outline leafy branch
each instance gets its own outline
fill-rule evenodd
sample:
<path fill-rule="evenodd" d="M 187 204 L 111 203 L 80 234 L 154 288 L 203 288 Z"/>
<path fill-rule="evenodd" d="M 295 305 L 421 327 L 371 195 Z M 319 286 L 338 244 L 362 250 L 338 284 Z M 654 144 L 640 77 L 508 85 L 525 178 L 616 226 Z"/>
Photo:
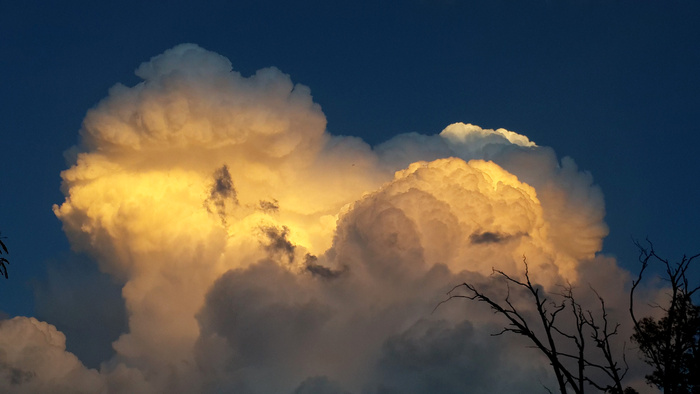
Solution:
<path fill-rule="evenodd" d="M 9 260 L 6 258 L 2 256 L 0 256 L 0 275 L 4 275 L 7 280 L 8 277 L 7 264 L 9 264 Z M 6 239 L 6 237 L 1 237 L 0 235 L 0 255 L 5 254 L 9 254 L 8 250 L 3 240 L 4 239 Z"/>

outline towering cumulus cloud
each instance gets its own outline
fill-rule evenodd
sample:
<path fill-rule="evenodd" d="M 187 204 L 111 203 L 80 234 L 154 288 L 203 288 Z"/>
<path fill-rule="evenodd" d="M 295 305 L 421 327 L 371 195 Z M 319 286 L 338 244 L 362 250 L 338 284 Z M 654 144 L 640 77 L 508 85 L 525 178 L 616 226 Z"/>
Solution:
<path fill-rule="evenodd" d="M 499 318 L 480 308 L 454 302 L 430 313 L 451 286 L 468 280 L 486 284 L 493 267 L 519 276 L 523 254 L 530 260 L 534 279 L 547 288 L 564 282 L 581 283 L 592 274 L 625 279 L 612 261 L 598 256 L 605 233 L 603 196 L 589 174 L 579 171 L 572 159 L 557 159 L 553 152 L 512 131 L 483 129 L 472 124 L 451 124 L 437 135 L 402 134 L 374 148 L 356 138 L 330 135 L 320 106 L 313 101 L 309 90 L 275 68 L 262 69 L 248 78 L 233 71 L 229 59 L 187 43 L 176 47 L 141 65 L 135 73 L 144 81 L 132 87 L 114 85 L 107 97 L 87 113 L 70 168 L 62 172 L 64 203 L 53 207 L 74 249 L 88 255 L 120 285 L 129 327 L 113 344 L 113 356 L 91 370 L 65 349 L 65 336 L 49 323 L 20 317 L 0 323 L 0 387 L 13 392 L 160 393 L 224 392 L 247 393 L 477 393 L 537 390 L 552 379 L 544 361 L 517 338 L 491 338 L 488 334 L 498 328 Z"/>

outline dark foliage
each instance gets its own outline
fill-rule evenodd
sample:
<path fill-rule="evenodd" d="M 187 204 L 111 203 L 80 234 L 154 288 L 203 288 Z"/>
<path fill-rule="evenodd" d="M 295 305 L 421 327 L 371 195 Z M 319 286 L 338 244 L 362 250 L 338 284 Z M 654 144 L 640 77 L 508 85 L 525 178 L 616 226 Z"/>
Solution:
<path fill-rule="evenodd" d="M 700 287 L 689 287 L 687 273 L 692 261 L 697 258 L 700 254 L 689 257 L 683 256 L 679 263 L 673 264 L 657 255 L 651 243 L 647 241 L 650 248 L 645 248 L 636 243 L 640 251 L 640 261 L 642 265 L 638 278 L 634 281 L 630 296 L 630 313 L 635 326 L 632 341 L 638 345 L 645 362 L 654 368 L 653 372 L 645 377 L 648 383 L 661 389 L 667 394 L 689 394 L 700 393 L 700 309 L 693 301 L 693 295 Z M 667 305 L 656 305 L 664 312 L 661 318 L 644 317 L 639 321 L 634 315 L 634 292 L 641 281 L 644 273 L 650 263 L 660 263 L 665 270 L 665 279 L 670 285 Z"/>
<path fill-rule="evenodd" d="M 3 275 L 7 280 L 8 276 L 7 265 L 9 264 L 9 260 L 6 258 L 2 256 L 0 256 L 0 275 Z M 7 237 L 0 237 L 0 255 L 5 254 L 9 254 L 8 250 L 3 240 Z"/>

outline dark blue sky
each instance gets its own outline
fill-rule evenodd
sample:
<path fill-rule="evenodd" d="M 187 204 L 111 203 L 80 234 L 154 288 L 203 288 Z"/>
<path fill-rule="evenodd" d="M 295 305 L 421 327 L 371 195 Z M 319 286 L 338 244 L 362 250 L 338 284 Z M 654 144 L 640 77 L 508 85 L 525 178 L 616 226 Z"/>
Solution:
<path fill-rule="evenodd" d="M 62 202 L 59 172 L 67 167 L 62 152 L 77 142 L 78 131 L 86 111 L 98 102 L 117 81 L 131 86 L 139 81 L 132 71 L 142 62 L 179 43 L 192 42 L 228 57 L 236 70 L 248 76 L 261 67 L 274 66 L 291 75 L 293 81 L 307 85 L 325 113 L 330 133 L 360 136 L 372 145 L 404 132 L 436 133 L 457 120 L 487 128 L 505 128 L 527 136 L 538 144 L 552 147 L 560 157 L 572 156 L 582 169 L 589 170 L 605 194 L 609 232 L 603 252 L 617 256 L 623 266 L 635 268 L 636 252 L 630 237 L 653 239 L 659 252 L 672 258 L 700 251 L 700 174 L 698 110 L 700 102 L 700 1 L 418 1 L 283 2 L 257 1 L 166 2 L 45 2 L 39 5 L 29 1 L 0 5 L 0 204 L 0 228 L 11 253 L 10 280 L 0 281 L 0 309 L 11 315 L 33 315 L 33 282 L 46 274 L 46 265 L 63 259 L 69 247 L 50 206 Z"/>

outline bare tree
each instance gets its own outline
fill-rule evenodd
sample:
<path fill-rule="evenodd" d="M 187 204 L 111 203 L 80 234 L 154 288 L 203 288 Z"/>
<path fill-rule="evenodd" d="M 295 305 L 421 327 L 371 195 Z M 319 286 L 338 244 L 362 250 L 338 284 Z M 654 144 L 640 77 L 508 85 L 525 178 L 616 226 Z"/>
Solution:
<path fill-rule="evenodd" d="M 617 363 L 610 340 L 618 334 L 619 324 L 610 323 L 604 300 L 593 290 L 600 303 L 600 313 L 596 315 L 589 310 L 585 310 L 574 298 L 572 286 L 568 283 L 559 294 L 546 294 L 543 288 L 531 282 L 527 262 L 524 257 L 523 261 L 525 268 L 524 281 L 519 280 L 499 270 L 493 270 L 493 275 L 503 279 L 506 285 L 506 296 L 500 301 L 479 290 L 474 284 L 464 283 L 456 286 L 448 293 L 449 297 L 437 306 L 455 298 L 462 298 L 487 303 L 495 313 L 504 317 L 509 322 L 501 331 L 493 335 L 497 336 L 508 332 L 525 336 L 540 351 L 547 357 L 556 378 L 560 393 L 584 393 L 585 389 L 592 386 L 599 391 L 618 394 L 636 393 L 631 387 L 623 390 L 622 381 L 628 369 L 623 352 L 622 357 L 624 368 Z M 536 312 L 533 317 L 529 310 L 517 307 L 511 299 L 511 285 L 525 292 Z M 465 289 L 467 294 L 455 294 L 459 288 Z M 571 320 L 562 320 L 568 313 Z M 592 349 L 587 348 L 590 343 L 594 345 Z"/>
<path fill-rule="evenodd" d="M 0 275 L 4 275 L 7 280 L 8 277 L 7 264 L 9 264 L 9 262 L 7 258 L 0 256 Z M 0 235 L 0 255 L 5 254 L 9 254 L 8 250 L 3 240 L 3 239 L 7 237 L 1 237 Z"/>
<path fill-rule="evenodd" d="M 645 377 L 648 383 L 654 385 L 668 394 L 700 393 L 700 308 L 694 304 L 692 297 L 700 287 L 690 287 L 687 275 L 691 262 L 700 256 L 700 253 L 690 257 L 684 256 L 678 263 L 673 264 L 657 255 L 651 242 L 647 240 L 648 249 L 643 247 L 639 242 L 634 242 L 640 251 L 639 259 L 642 265 L 637 279 L 633 281 L 630 297 L 630 314 L 634 323 L 634 333 L 631 340 L 638 345 L 645 362 L 654 368 L 653 372 Z M 663 311 L 663 316 L 659 319 L 645 317 L 640 320 L 636 318 L 634 310 L 634 294 L 643 277 L 644 273 L 651 262 L 660 263 L 665 270 L 665 278 L 670 286 L 667 305 L 653 305 Z"/>

